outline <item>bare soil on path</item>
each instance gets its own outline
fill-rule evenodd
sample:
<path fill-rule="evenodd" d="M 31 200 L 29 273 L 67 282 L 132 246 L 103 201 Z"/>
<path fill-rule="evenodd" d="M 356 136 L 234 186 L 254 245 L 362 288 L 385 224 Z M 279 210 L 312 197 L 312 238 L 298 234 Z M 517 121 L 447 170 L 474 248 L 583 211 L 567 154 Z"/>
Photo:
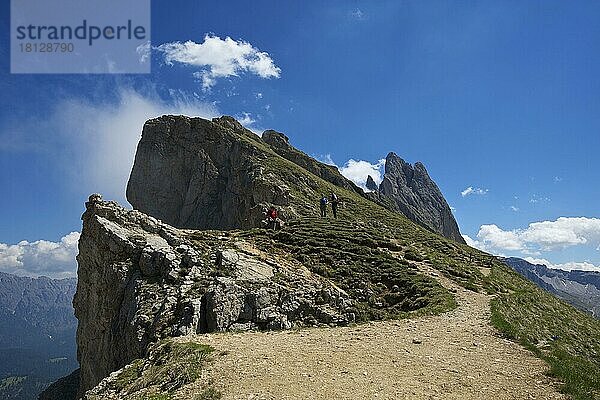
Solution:
<path fill-rule="evenodd" d="M 501 337 L 489 323 L 490 315 L 489 296 L 465 290 L 440 277 L 433 271 L 422 271 L 438 278 L 443 285 L 456 292 L 458 308 L 442 315 L 395 321 L 373 322 L 350 327 L 316 328 L 289 331 L 211 334 L 180 338 L 183 342 L 191 340 L 210 345 L 216 349 L 213 361 L 204 373 L 204 378 L 213 380 L 215 388 L 223 394 L 223 399 L 500 399 L 568 399 L 558 392 L 558 383 L 546 376 L 547 365 L 519 345 Z M 189 387 L 189 394 L 201 392 L 200 388 Z"/>

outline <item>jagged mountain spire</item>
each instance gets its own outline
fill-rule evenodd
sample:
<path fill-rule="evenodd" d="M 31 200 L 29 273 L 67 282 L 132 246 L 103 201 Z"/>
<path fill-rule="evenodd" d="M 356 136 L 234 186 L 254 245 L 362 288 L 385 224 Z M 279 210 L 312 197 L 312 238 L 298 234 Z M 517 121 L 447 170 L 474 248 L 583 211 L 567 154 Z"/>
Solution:
<path fill-rule="evenodd" d="M 384 178 L 379 188 L 381 194 L 393 200 L 398 209 L 410 219 L 460 243 L 465 243 L 461 235 L 456 221 L 449 206 L 438 187 L 430 177 L 424 165 L 418 162 L 413 166 L 402 159 L 397 154 L 390 152 L 386 158 Z"/>

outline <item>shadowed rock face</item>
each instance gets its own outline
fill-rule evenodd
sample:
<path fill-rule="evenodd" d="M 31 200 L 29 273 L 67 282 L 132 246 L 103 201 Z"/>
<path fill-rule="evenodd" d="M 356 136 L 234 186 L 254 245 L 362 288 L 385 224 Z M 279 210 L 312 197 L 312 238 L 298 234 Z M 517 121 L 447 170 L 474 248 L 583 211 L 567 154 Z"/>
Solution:
<path fill-rule="evenodd" d="M 242 127 L 237 121 L 230 117 L 216 118 L 210 121 L 204 119 L 179 116 L 164 116 L 146 122 L 136 154 L 134 166 L 127 187 L 127 200 L 137 209 L 179 228 L 215 229 L 249 228 L 257 225 L 262 216 L 263 208 L 267 203 L 285 207 L 289 201 L 289 192 L 283 183 L 263 175 L 260 163 L 261 155 L 247 140 L 257 140 L 256 135 Z"/>
<path fill-rule="evenodd" d="M 435 183 L 429 176 L 423 164 L 419 162 L 415 163 L 414 167 L 392 152 L 386 158 L 384 178 L 379 188 L 381 194 L 391 199 L 399 211 L 415 222 L 419 223 L 444 236 L 460 243 L 465 243 L 461 235 L 457 224 L 448 205 L 441 192 Z"/>
<path fill-rule="evenodd" d="M 378 190 L 378 186 L 377 185 L 373 179 L 371 175 L 368 175 L 366 183 L 366 188 L 371 191 L 376 191 Z"/>

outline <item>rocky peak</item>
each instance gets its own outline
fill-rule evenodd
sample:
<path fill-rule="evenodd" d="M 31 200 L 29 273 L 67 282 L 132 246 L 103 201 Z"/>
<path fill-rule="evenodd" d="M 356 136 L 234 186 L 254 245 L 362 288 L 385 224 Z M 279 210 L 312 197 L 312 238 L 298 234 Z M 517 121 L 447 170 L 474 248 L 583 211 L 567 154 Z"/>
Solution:
<path fill-rule="evenodd" d="M 371 175 L 368 175 L 366 182 L 366 188 L 371 191 L 375 191 L 374 192 L 378 191 L 378 187 Z"/>
<path fill-rule="evenodd" d="M 424 165 L 419 161 L 413 166 L 405 161 L 392 151 L 386 158 L 383 180 L 379 188 L 380 193 L 393 201 L 399 211 L 412 220 L 442 235 L 461 243 L 465 243 L 450 208 L 436 184 L 430 177 Z"/>
<path fill-rule="evenodd" d="M 200 118 L 191 118 L 183 116 L 164 116 L 146 121 L 138 146 L 134 164 L 127 187 L 127 199 L 134 208 L 180 228 L 203 229 L 244 229 L 258 226 L 263 216 L 263 210 L 274 204 L 285 218 L 295 217 L 305 209 L 309 210 L 318 199 L 318 195 L 303 204 L 293 203 L 292 186 L 304 193 L 311 192 L 311 182 L 283 174 L 280 156 L 326 181 L 361 194 L 362 190 L 341 175 L 336 167 L 320 163 L 290 145 L 288 139 L 284 134 L 270 130 L 263 133 L 263 140 L 243 127 L 231 117 L 225 116 L 210 121 Z M 267 151 L 266 146 L 272 149 L 277 155 Z"/>
<path fill-rule="evenodd" d="M 242 126 L 241 123 L 234 118 L 230 116 L 225 116 L 225 115 L 220 117 L 214 118 L 213 117 L 212 122 L 217 124 L 225 128 L 230 129 L 234 131 L 243 132 L 247 130 L 247 129 Z"/>
<path fill-rule="evenodd" d="M 246 228 L 257 226 L 263 216 L 263 209 L 269 205 L 276 205 L 284 212 L 289 211 L 289 189 L 279 177 L 265 173 L 261 160 L 266 156 L 257 144 L 260 140 L 256 135 L 244 128 L 231 117 L 224 116 L 210 121 L 200 118 L 192 118 L 181 116 L 163 116 L 146 122 L 138 145 L 134 164 L 127 187 L 127 199 L 133 207 L 177 227 L 199 229 L 223 229 Z"/>
<path fill-rule="evenodd" d="M 262 139 L 267 143 L 272 146 L 278 148 L 288 148 L 292 146 L 289 143 L 289 138 L 285 134 L 278 132 L 274 130 L 265 130 L 262 135 Z"/>
<path fill-rule="evenodd" d="M 384 179 L 378 190 L 372 178 L 368 184 L 373 193 L 365 193 L 353 183 L 341 175 L 335 166 L 323 164 L 293 147 L 285 134 L 267 129 L 260 138 L 228 115 L 210 120 L 180 116 L 164 116 L 146 121 L 127 188 L 127 198 L 134 208 L 153 216 L 175 227 L 197 229 L 244 229 L 258 226 L 263 216 L 263 210 L 274 204 L 287 219 L 306 213 L 312 214 L 318 194 L 301 204 L 293 194 L 295 190 L 307 194 L 313 190 L 314 183 L 286 173 L 284 164 L 272 152 L 316 176 L 341 188 L 350 190 L 393 210 L 402 213 L 410 219 L 449 238 L 463 242 L 456 223 L 443 196 L 421 163 L 416 163 L 414 167 L 392 152 L 386 158 Z M 393 201 L 381 201 L 387 196 Z M 266 151 L 267 145 L 273 152 Z"/>

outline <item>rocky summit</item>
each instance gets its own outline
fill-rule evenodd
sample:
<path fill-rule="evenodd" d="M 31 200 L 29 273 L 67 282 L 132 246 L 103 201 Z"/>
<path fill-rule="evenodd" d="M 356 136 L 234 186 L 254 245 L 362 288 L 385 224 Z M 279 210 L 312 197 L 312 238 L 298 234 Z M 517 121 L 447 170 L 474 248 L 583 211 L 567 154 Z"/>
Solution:
<path fill-rule="evenodd" d="M 150 344 L 168 337 L 197 333 L 231 330 L 266 330 L 319 325 L 342 325 L 361 320 L 388 318 L 420 310 L 452 308 L 452 297 L 432 280 L 418 275 L 408 261 L 372 250 L 378 246 L 401 252 L 403 241 L 412 239 L 405 232 L 401 241 L 381 240 L 380 235 L 387 223 L 397 227 L 412 225 L 406 219 L 370 201 L 362 190 L 341 175 L 335 167 L 320 163 L 290 145 L 285 134 L 270 130 L 259 137 L 230 117 L 215 118 L 211 121 L 180 116 L 164 116 L 145 123 L 127 190 L 127 197 L 136 210 L 127 210 L 114 202 L 103 201 L 99 195 L 92 195 L 86 204 L 78 258 L 78 289 L 74 300 L 75 312 L 79 322 L 77 340 L 80 365 L 80 396 L 110 373 L 145 355 Z M 340 221 L 318 218 L 318 198 L 334 191 L 341 199 Z M 287 226 L 282 232 L 256 230 L 261 224 L 264 208 L 276 205 Z M 342 269 L 332 268 L 333 264 L 344 265 Z M 409 252 L 417 260 L 420 255 Z"/>
<path fill-rule="evenodd" d="M 450 209 L 436 184 L 431 179 L 422 164 L 417 163 L 414 168 L 393 153 L 387 156 L 384 180 L 379 188 L 379 194 L 365 193 L 351 181 L 342 176 L 335 166 L 320 163 L 292 146 L 287 136 L 274 130 L 266 130 L 260 138 L 233 118 L 225 116 L 209 120 L 179 116 L 164 116 L 148 121 L 144 126 L 127 189 L 127 198 L 134 208 L 160 219 L 176 227 L 198 229 L 244 229 L 257 226 L 262 218 L 264 207 L 276 205 L 287 219 L 302 215 L 315 214 L 314 205 L 321 196 L 330 193 L 315 193 L 311 199 L 305 195 L 313 191 L 312 181 L 282 171 L 286 166 L 272 156 L 277 155 L 319 178 L 379 203 L 440 234 L 464 244 Z M 371 178 L 371 190 L 378 189 Z"/>

